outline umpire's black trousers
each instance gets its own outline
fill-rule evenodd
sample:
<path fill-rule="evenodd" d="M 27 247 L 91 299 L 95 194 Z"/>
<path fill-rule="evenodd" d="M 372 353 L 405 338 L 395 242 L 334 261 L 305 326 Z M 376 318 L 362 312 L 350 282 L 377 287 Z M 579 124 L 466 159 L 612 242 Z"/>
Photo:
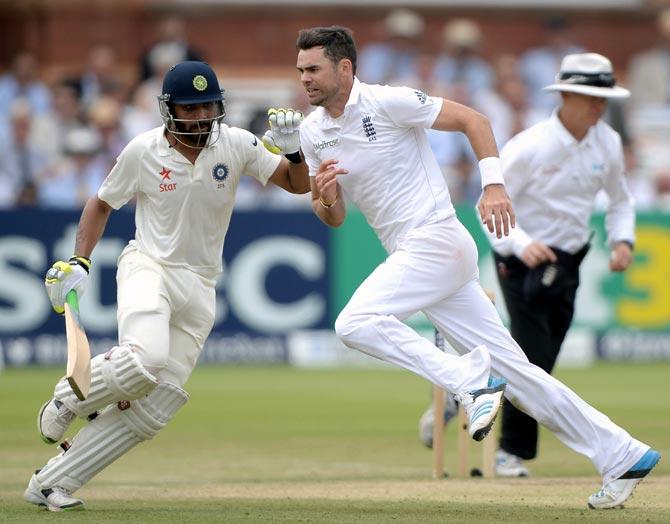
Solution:
<path fill-rule="evenodd" d="M 552 371 L 573 317 L 576 292 L 579 284 L 579 265 L 588 248 L 587 246 L 576 255 L 563 257 L 562 290 L 560 296 L 549 299 L 536 299 L 531 302 L 524 291 L 524 284 L 529 268 L 515 256 L 504 257 L 494 254 L 498 277 L 511 322 L 510 329 L 512 336 L 525 353 L 530 361 L 549 373 Z M 538 424 L 534 419 L 514 407 L 509 401 L 504 399 L 499 447 L 507 452 L 527 460 L 535 457 L 537 453 L 538 435 Z"/>

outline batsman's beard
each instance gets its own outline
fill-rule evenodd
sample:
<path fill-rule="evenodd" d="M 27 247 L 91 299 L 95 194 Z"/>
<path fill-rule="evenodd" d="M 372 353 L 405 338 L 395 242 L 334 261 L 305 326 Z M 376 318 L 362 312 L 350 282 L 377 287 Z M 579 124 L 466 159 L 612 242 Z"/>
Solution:
<path fill-rule="evenodd" d="M 168 130 L 178 142 L 187 147 L 194 149 L 201 149 L 209 145 L 210 137 L 214 128 L 213 124 L 218 122 L 209 119 L 202 121 L 197 121 L 189 124 L 175 120 Z"/>

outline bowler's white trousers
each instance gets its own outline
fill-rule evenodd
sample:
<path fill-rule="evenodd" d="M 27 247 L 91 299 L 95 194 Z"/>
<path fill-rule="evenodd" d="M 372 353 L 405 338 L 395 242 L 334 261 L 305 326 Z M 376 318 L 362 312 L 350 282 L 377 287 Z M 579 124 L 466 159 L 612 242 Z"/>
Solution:
<path fill-rule="evenodd" d="M 470 235 L 455 216 L 443 221 L 415 229 L 399 241 L 397 248 L 359 287 L 336 320 L 335 329 L 342 341 L 348 346 L 407 369 L 452 392 L 468 391 L 485 387 L 490 372 L 508 380 L 505 396 L 518 407 L 549 429 L 566 445 L 589 458 L 606 482 L 619 477 L 637 462 L 649 447 L 633 438 L 604 415 L 589 405 L 566 386 L 530 362 L 503 325 L 495 308 L 478 283 L 477 248 Z M 446 354 L 405 324 L 403 320 L 421 310 L 441 332 L 461 357 Z"/>
<path fill-rule="evenodd" d="M 213 325 L 215 312 L 215 281 L 205 278 L 186 268 L 163 267 L 139 251 L 130 243 L 120 256 L 117 274 L 117 288 L 119 345 L 127 344 L 133 347 L 145 368 L 161 382 L 166 382 L 183 387 L 194 368 L 200 353 Z"/>

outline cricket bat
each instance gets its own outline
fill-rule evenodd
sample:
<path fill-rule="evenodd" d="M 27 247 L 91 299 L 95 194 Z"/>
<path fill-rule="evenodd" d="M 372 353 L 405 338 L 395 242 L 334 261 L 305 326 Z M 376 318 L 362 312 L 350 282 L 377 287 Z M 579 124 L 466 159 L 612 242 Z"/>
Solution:
<path fill-rule="evenodd" d="M 66 296 L 66 301 L 64 305 L 64 310 L 68 356 L 67 357 L 67 365 L 66 378 L 76 396 L 80 400 L 85 400 L 88 394 L 90 387 L 91 376 L 90 365 L 90 352 L 89 343 L 85 332 L 81 324 L 80 317 L 78 298 L 77 294 L 75 290 L 70 290 Z"/>

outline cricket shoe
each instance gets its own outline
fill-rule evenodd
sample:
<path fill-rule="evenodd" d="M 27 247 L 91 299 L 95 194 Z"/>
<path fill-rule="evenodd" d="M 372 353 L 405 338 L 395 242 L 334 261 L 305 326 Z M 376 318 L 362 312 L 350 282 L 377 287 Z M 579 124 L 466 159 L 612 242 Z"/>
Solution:
<path fill-rule="evenodd" d="M 37 480 L 36 473 L 31 478 L 28 486 L 24 493 L 24 499 L 28 502 L 36 505 L 45 507 L 50 511 L 55 512 L 76 509 L 83 509 L 84 504 L 83 501 L 74 497 L 66 490 L 60 487 L 42 488 Z"/>
<path fill-rule="evenodd" d="M 476 441 L 480 441 L 484 439 L 491 429 L 502 403 L 503 394 L 507 384 L 506 380 L 502 378 L 490 376 L 486 388 L 467 392 L 457 393 L 456 398 L 462 407 L 463 406 L 468 417 L 468 428 L 470 436 Z"/>
<path fill-rule="evenodd" d="M 64 434 L 76 416 L 73 412 L 68 409 L 62 402 L 54 398 L 48 401 L 40 408 L 37 420 L 38 430 L 43 441 L 49 444 L 55 443 L 61 440 Z"/>
<path fill-rule="evenodd" d="M 634 466 L 620 477 L 603 485 L 599 491 L 591 495 L 588 500 L 588 507 L 592 509 L 608 509 L 622 507 L 624 502 L 631 496 L 635 488 L 651 471 L 659 461 L 661 456 L 659 452 L 651 449 L 650 448 Z"/>
<path fill-rule="evenodd" d="M 431 404 L 422 415 L 419 421 L 419 437 L 423 445 L 432 450 L 433 442 L 433 431 L 435 419 L 433 405 Z M 452 394 L 445 392 L 445 402 L 443 418 L 445 427 L 448 422 L 458 414 L 458 403 Z"/>
<path fill-rule="evenodd" d="M 523 459 L 513 454 L 507 452 L 504 450 L 500 449 L 496 451 L 495 468 L 495 475 L 499 477 L 529 477 L 529 470 L 523 464 Z"/>

